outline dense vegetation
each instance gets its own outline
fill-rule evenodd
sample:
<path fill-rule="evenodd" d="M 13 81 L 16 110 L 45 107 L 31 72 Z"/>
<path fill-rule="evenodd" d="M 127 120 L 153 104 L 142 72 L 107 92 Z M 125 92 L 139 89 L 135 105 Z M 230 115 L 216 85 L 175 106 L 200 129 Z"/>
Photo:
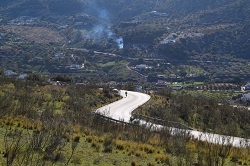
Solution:
<path fill-rule="evenodd" d="M 134 165 L 191 165 L 195 164 L 202 165 L 222 165 L 249 164 L 249 147 L 239 148 L 234 148 L 225 144 L 219 145 L 191 140 L 187 133 L 180 133 L 176 135 L 171 135 L 171 130 L 167 129 L 157 132 L 153 132 L 148 129 L 138 126 L 135 124 L 119 123 L 93 115 L 91 111 L 102 105 L 113 101 L 120 98 L 112 93 L 106 86 L 102 90 L 93 85 L 76 85 L 72 84 L 61 86 L 56 86 L 44 82 L 44 78 L 30 77 L 25 81 L 21 81 L 1 76 L 0 95 L 1 100 L 0 107 L 1 114 L 0 119 L 0 150 L 2 154 L 0 161 L 2 165 Z M 52 78 L 55 80 L 68 80 L 68 78 L 59 76 Z M 162 102 L 161 97 L 155 95 L 156 102 Z M 181 105 L 186 102 L 180 101 Z"/>
<path fill-rule="evenodd" d="M 137 113 L 151 117 L 155 117 L 161 119 L 183 123 L 193 128 L 203 131 L 223 134 L 228 135 L 241 137 L 250 138 L 250 134 L 249 129 L 250 124 L 248 119 L 250 118 L 249 110 L 246 108 L 242 108 L 232 107 L 228 102 L 234 93 L 226 92 L 204 91 L 183 91 L 173 92 L 171 93 L 170 90 L 163 92 L 162 91 L 160 96 L 154 96 L 150 102 L 140 108 L 138 108 Z"/>

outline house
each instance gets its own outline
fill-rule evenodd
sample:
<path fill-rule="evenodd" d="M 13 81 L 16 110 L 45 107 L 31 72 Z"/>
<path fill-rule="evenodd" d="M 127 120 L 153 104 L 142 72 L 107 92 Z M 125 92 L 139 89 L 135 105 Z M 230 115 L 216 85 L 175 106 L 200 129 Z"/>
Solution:
<path fill-rule="evenodd" d="M 159 89 L 165 89 L 167 86 L 168 88 L 168 86 L 170 83 L 163 80 L 158 80 L 156 84 L 156 88 Z"/>
<path fill-rule="evenodd" d="M 18 78 L 23 80 L 29 75 L 26 74 L 20 74 Z"/>
<path fill-rule="evenodd" d="M 170 74 L 170 78 L 177 78 L 177 75 L 175 74 Z"/>
<path fill-rule="evenodd" d="M 70 65 L 69 69 L 70 68 L 72 70 L 82 69 L 85 68 L 84 62 L 82 65 L 74 64 Z"/>
<path fill-rule="evenodd" d="M 136 67 L 134 68 L 139 69 L 147 69 L 149 67 L 145 64 L 139 64 L 141 65 L 136 65 Z"/>
<path fill-rule="evenodd" d="M 176 34 L 178 33 L 172 33 L 170 34 L 164 39 L 159 43 L 162 44 L 173 44 L 180 40 L 181 39 L 192 38 L 196 38 L 198 39 L 204 37 L 204 34 L 200 33 L 184 33 L 178 34 L 180 33 Z"/>
<path fill-rule="evenodd" d="M 157 11 L 152 11 L 148 13 L 151 15 L 156 16 L 160 16 L 163 17 L 168 15 L 166 13 L 162 13 Z"/>
<path fill-rule="evenodd" d="M 157 83 L 157 85 L 169 85 L 171 83 L 163 80 L 158 80 Z"/>
<path fill-rule="evenodd" d="M 80 65 L 72 64 L 71 66 L 70 64 L 70 69 L 73 70 L 79 69 L 80 67 Z"/>
<path fill-rule="evenodd" d="M 13 70 L 8 70 L 3 73 L 7 76 L 13 76 L 17 75 L 17 73 L 12 71 Z"/>
<path fill-rule="evenodd" d="M 250 83 L 247 84 L 241 87 L 242 92 L 243 91 L 247 91 L 250 90 Z"/>
<path fill-rule="evenodd" d="M 190 78 L 191 77 L 198 77 L 200 75 L 196 73 L 192 73 L 194 74 L 188 74 L 185 76 Z"/>
<path fill-rule="evenodd" d="M 54 58 L 62 58 L 63 57 L 63 53 L 55 53 L 54 56 Z"/>
<path fill-rule="evenodd" d="M 174 44 L 175 43 L 177 38 L 178 38 L 178 34 L 174 33 L 172 33 L 168 35 L 165 39 L 160 42 L 160 44 Z"/>

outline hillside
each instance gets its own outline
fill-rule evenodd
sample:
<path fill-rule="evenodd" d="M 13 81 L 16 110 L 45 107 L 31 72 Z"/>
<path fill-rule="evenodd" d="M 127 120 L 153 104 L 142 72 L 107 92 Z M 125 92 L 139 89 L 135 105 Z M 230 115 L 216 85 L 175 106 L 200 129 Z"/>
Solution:
<path fill-rule="evenodd" d="M 127 70 L 125 64 L 131 62 L 134 66 L 139 64 L 132 62 L 130 58 L 154 58 L 154 62 L 147 62 L 149 66 L 153 66 L 153 70 L 139 71 L 147 77 L 154 75 L 154 79 L 148 81 L 157 81 L 157 75 L 166 74 L 169 78 L 170 74 L 182 74 L 185 78 L 185 73 L 192 74 L 185 66 L 193 68 L 199 68 L 199 75 L 205 74 L 206 78 L 202 77 L 196 81 L 213 80 L 211 79 L 230 81 L 236 78 L 249 79 L 248 53 L 250 49 L 250 35 L 249 31 L 250 25 L 249 16 L 250 2 L 246 0 L 212 0 L 208 1 L 202 0 L 159 0 L 155 1 L 131 0 L 71 0 L 12 0 L 8 1 L 4 0 L 0 7 L 0 44 L 1 48 L 0 55 L 0 65 L 16 71 L 30 73 L 36 72 L 43 73 L 66 73 L 89 79 L 90 77 L 108 80 L 125 81 L 134 79 L 134 73 Z M 98 64 L 112 62 L 110 68 L 118 68 L 112 63 L 124 60 L 118 70 L 107 70 L 106 67 Z M 88 64 L 86 70 L 70 70 L 71 65 L 80 65 L 84 63 Z M 62 53 L 63 57 L 53 57 L 58 53 Z M 157 62 L 158 57 L 166 62 Z M 170 63 L 171 67 L 165 64 Z M 104 78 L 105 73 L 108 77 Z"/>
<path fill-rule="evenodd" d="M 236 147 L 202 142 L 192 139 L 189 134 L 180 132 L 179 134 L 173 135 L 171 129 L 166 128 L 153 133 L 149 126 L 145 128 L 136 124 L 120 122 L 94 114 L 93 111 L 102 106 L 120 99 L 114 91 L 106 86 L 101 87 L 93 84 L 85 85 L 68 84 L 72 81 L 72 78 L 59 75 L 50 79 L 55 81 L 58 80 L 64 85 L 53 85 L 45 81 L 49 78 L 31 75 L 24 81 L 14 79 L 6 77 L 1 74 L 0 81 L 0 157 L 0 165 L 14 166 L 39 165 L 64 165 L 71 166 L 80 165 L 84 166 L 89 165 L 98 165 L 102 166 L 119 165 L 126 166 L 149 165 L 161 166 L 170 165 L 225 165 L 229 166 L 238 165 L 249 165 L 249 147 L 245 147 L 243 142 L 242 147 Z M 234 134 L 241 134 L 239 126 L 248 125 L 248 117 L 243 114 L 248 110 L 244 109 L 225 111 L 224 105 L 217 109 L 219 105 L 213 101 L 211 107 L 203 107 L 203 103 L 211 102 L 205 98 L 201 97 L 197 100 L 191 96 L 185 95 L 181 98 L 176 98 L 179 104 L 184 106 L 189 111 L 182 110 L 179 116 L 186 117 L 195 125 L 204 121 L 215 127 L 224 127 L 220 132 L 230 132 Z M 149 111 L 150 115 L 161 113 L 163 104 L 167 107 L 166 94 L 164 96 L 158 95 L 152 95 L 153 99 L 149 104 L 143 106 L 145 111 Z M 220 122 L 220 113 L 224 113 L 227 119 L 222 119 L 225 121 L 230 121 L 232 124 L 225 125 Z M 198 109 L 196 114 L 190 110 L 191 102 L 195 103 Z M 170 116 L 174 118 L 178 116 L 176 113 L 164 112 L 164 118 Z M 212 112 L 216 118 L 212 118 L 210 123 L 208 112 Z M 238 123 L 237 121 L 239 114 L 245 120 Z M 205 114 L 204 119 L 200 117 L 201 113 Z M 247 132 L 248 127 L 243 131 Z M 148 106 L 152 104 L 152 108 Z"/>
<path fill-rule="evenodd" d="M 2 4 L 1 11 L 14 16 L 21 15 L 45 16 L 58 15 L 62 15 L 66 16 L 75 15 L 79 13 L 87 14 L 100 21 L 106 23 L 102 24 L 109 27 L 112 26 L 116 33 L 124 37 L 124 48 L 131 49 L 133 44 L 137 44 L 145 46 L 150 55 L 171 58 L 188 58 L 193 55 L 198 54 L 203 54 L 208 53 L 218 55 L 232 54 L 238 57 L 248 58 L 249 44 L 249 34 L 248 30 L 250 25 L 249 18 L 249 14 L 250 2 L 246 0 L 214 0 L 210 1 L 200 0 L 169 0 L 147 1 L 138 0 L 134 1 L 130 0 L 105 0 L 99 1 L 81 0 L 74 0 L 70 1 L 62 0 L 60 2 L 56 0 L 19 0 L 14 1 L 7 1 Z M 173 37 L 169 40 L 174 43 L 160 43 L 172 33 L 177 33 L 178 37 Z M 202 34 L 202 38 L 198 38 L 191 35 L 197 32 Z M 105 48 L 107 44 L 99 44 L 94 47 L 100 47 Z M 87 44 L 81 43 L 85 46 Z"/>
<path fill-rule="evenodd" d="M 203 54 L 208 53 L 218 55 L 232 54 L 241 57 L 248 58 L 249 42 L 249 8 L 250 3 L 247 1 L 211 1 L 210 5 L 207 1 L 188 1 L 181 0 L 177 1 L 168 1 L 168 5 L 162 6 L 157 9 L 155 7 L 155 11 L 147 12 L 133 18 L 133 20 L 123 21 L 119 26 L 123 34 L 128 41 L 128 43 L 141 43 L 146 42 L 154 48 L 148 48 L 152 53 L 165 57 L 169 57 L 171 58 L 176 57 L 183 58 L 191 56 L 195 54 Z M 193 33 L 199 33 L 203 35 L 200 37 L 196 37 Z M 169 42 L 165 42 L 164 44 L 160 44 L 164 39 L 168 39 Z M 168 36 L 173 33 L 177 36 Z"/>
<path fill-rule="evenodd" d="M 134 166 L 197 165 L 201 166 L 210 165 L 250 165 L 250 147 L 247 141 L 250 137 L 249 91 L 250 71 L 250 0 L 244 0 L 1 0 L 0 5 L 0 165 L 16 166 L 37 165 L 97 165 L 106 166 L 115 165 Z M 98 108 L 121 99 L 118 93 L 120 89 L 143 92 L 151 96 L 149 101 L 134 111 L 129 123 L 96 114 Z M 219 143 L 203 142 L 195 139 L 187 132 L 174 132 L 173 128 L 184 128 L 193 129 L 191 130 L 226 135 Z M 160 130 L 152 130 L 153 125 L 140 125 L 138 119 L 166 126 Z M 229 145 L 233 136 L 246 138 L 238 148 Z M 208 134 L 209 139 L 215 138 Z M 135 105 L 130 103 L 123 106 Z M 126 101 L 131 101 L 129 96 Z"/>

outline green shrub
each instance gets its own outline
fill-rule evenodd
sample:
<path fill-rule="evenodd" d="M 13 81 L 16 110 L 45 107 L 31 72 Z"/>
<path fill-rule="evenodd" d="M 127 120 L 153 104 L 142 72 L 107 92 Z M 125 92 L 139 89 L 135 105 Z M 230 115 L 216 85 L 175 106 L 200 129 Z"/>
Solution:
<path fill-rule="evenodd" d="M 152 162 L 150 162 L 146 165 L 149 166 L 154 166 L 156 165 Z"/>
<path fill-rule="evenodd" d="M 147 153 L 143 151 L 137 150 L 134 152 L 134 155 L 137 157 L 146 157 L 147 155 Z"/>
<path fill-rule="evenodd" d="M 74 137 L 73 140 L 75 142 L 79 142 L 80 140 L 80 135 L 79 137 L 78 135 Z"/>
<path fill-rule="evenodd" d="M 111 153 L 113 149 L 113 139 L 109 137 L 106 137 L 104 140 L 103 144 L 104 150 L 103 151 L 107 153 Z"/>
<path fill-rule="evenodd" d="M 93 141 L 93 137 L 87 137 L 86 140 L 89 144 L 90 143 Z"/>
<path fill-rule="evenodd" d="M 122 141 L 117 140 L 116 143 L 116 148 L 119 150 L 124 150 L 124 146 L 125 146 L 124 142 Z"/>
<path fill-rule="evenodd" d="M 144 151 L 149 154 L 151 154 L 155 152 L 155 148 L 153 146 L 146 144 L 141 144 L 139 145 L 139 149 L 140 149 Z"/>
<path fill-rule="evenodd" d="M 76 165 L 79 164 L 77 165 L 81 164 L 81 157 L 76 155 L 74 155 L 71 160 L 71 164 L 72 163 Z"/>
<path fill-rule="evenodd" d="M 95 147 L 99 144 L 95 141 L 92 141 L 91 146 L 91 147 Z"/>
<path fill-rule="evenodd" d="M 155 160 L 157 163 L 168 164 L 169 166 L 170 162 L 170 156 L 165 154 L 157 154 L 155 158 Z"/>
<path fill-rule="evenodd" d="M 135 159 L 133 159 L 131 163 L 131 166 L 137 166 L 138 164 L 137 165 L 137 160 Z"/>

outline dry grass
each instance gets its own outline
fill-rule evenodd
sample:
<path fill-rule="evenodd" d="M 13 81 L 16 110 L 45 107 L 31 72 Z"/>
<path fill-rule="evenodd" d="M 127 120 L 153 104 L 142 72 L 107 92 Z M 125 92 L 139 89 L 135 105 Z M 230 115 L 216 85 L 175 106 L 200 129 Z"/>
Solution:
<path fill-rule="evenodd" d="M 149 140 L 149 144 L 155 146 L 161 145 L 163 142 L 161 140 L 160 135 L 156 134 L 152 136 L 151 136 Z"/>
<path fill-rule="evenodd" d="M 33 41 L 36 43 L 45 44 L 51 42 L 57 43 L 63 41 L 64 38 L 60 35 L 57 31 L 42 27 L 38 27 L 20 26 L 2 26 L 3 29 L 9 33 L 13 33 L 23 38 L 32 42 Z"/>
<path fill-rule="evenodd" d="M 155 160 L 157 163 L 168 164 L 170 163 L 170 156 L 166 154 L 158 154 L 155 156 Z"/>
<path fill-rule="evenodd" d="M 143 151 L 149 154 L 152 154 L 156 152 L 154 151 L 156 151 L 154 147 L 148 144 L 139 144 L 138 148 Z"/>
<path fill-rule="evenodd" d="M 137 157 L 142 157 L 143 158 L 147 157 L 147 153 L 143 151 L 137 150 L 135 152 L 134 150 L 134 155 Z"/>
<path fill-rule="evenodd" d="M 133 159 L 131 163 L 131 166 L 137 166 L 138 164 L 137 165 L 137 160 L 135 159 Z"/>

